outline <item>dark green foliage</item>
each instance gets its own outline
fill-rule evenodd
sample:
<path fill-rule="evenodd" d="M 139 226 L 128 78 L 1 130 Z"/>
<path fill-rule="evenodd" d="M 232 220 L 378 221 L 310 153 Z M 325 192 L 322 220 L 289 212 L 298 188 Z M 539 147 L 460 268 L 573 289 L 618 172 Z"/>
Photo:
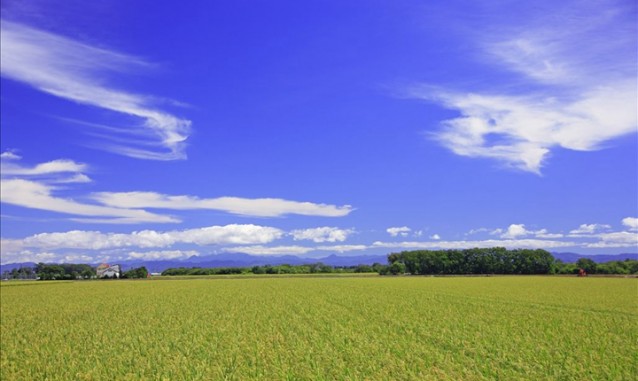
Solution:
<path fill-rule="evenodd" d="M 132 279 L 147 278 L 148 276 L 148 270 L 143 266 L 141 267 L 132 269 L 123 273 L 122 278 L 128 279 Z"/>
<path fill-rule="evenodd" d="M 596 273 L 601 274 L 638 274 L 638 260 L 632 260 L 628 259 L 624 261 L 613 261 L 602 263 L 597 264 L 596 269 Z"/>
<path fill-rule="evenodd" d="M 594 274 L 596 273 L 597 265 L 594 261 L 588 258 L 581 258 L 577 260 L 576 265 L 579 269 L 583 269 L 584 270 L 589 274 Z"/>
<path fill-rule="evenodd" d="M 35 271 L 41 280 L 65 280 L 88 279 L 96 275 L 95 269 L 89 265 L 83 264 L 50 264 L 38 263 L 35 268 Z"/>
<path fill-rule="evenodd" d="M 335 267 L 318 262 L 313 264 L 293 265 L 286 264 L 278 265 L 268 265 L 248 267 L 231 267 L 209 268 L 171 268 L 162 272 L 163 276 L 192 275 L 220 275 L 243 274 L 310 274 L 343 273 L 372 273 L 380 271 L 387 266 L 376 263 L 372 266 L 360 264 L 362 265 L 343 267 Z"/>
<path fill-rule="evenodd" d="M 406 271 L 406 266 L 402 263 L 397 261 L 397 262 L 392 263 L 389 267 L 388 272 L 393 275 L 397 275 L 404 274 Z"/>
<path fill-rule="evenodd" d="M 532 250 L 526 249 L 508 250 L 504 248 L 497 247 L 495 248 L 477 248 L 461 250 L 440 250 L 434 251 L 428 250 L 406 251 L 398 253 L 393 253 L 388 256 L 388 262 L 391 268 L 388 273 L 396 273 L 398 268 L 392 270 L 392 266 L 398 263 L 403 264 L 407 273 L 418 275 L 424 275 L 449 274 L 453 275 L 474 274 L 548 274 L 553 272 L 554 258 L 550 253 L 544 250 Z"/>
<path fill-rule="evenodd" d="M 556 260 L 554 264 L 554 273 L 557 274 L 578 274 L 579 268 L 573 263 L 565 263 L 559 260 Z"/>

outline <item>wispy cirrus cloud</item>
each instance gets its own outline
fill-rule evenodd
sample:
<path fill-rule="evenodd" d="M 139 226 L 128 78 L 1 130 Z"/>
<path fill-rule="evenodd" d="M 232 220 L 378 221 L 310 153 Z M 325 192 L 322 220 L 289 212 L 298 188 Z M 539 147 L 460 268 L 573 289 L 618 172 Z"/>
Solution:
<path fill-rule="evenodd" d="M 48 94 L 82 104 L 93 106 L 136 118 L 141 121 L 132 126 L 112 128 L 110 132 L 121 130 L 116 134 L 120 142 L 99 143 L 98 147 L 123 155 L 142 159 L 161 160 L 185 159 L 186 140 L 190 133 L 190 121 L 173 115 L 157 107 L 157 98 L 133 93 L 117 89 L 109 83 L 108 78 L 135 69 L 149 68 L 150 64 L 138 58 L 108 50 L 94 47 L 75 40 L 7 20 L 2 20 L 0 38 L 1 53 L 0 72 L 2 76 L 21 82 Z M 142 140 L 132 139 L 129 134 L 131 130 L 142 136 Z"/>
<path fill-rule="evenodd" d="M 76 162 L 72 160 L 64 159 L 60 159 L 38 164 L 32 167 L 21 165 L 17 162 L 21 157 L 7 150 L 0 155 L 0 174 L 1 178 L 20 177 L 36 178 L 44 181 L 58 183 L 78 183 L 91 182 L 91 179 L 84 173 L 89 167 L 85 164 Z"/>
<path fill-rule="evenodd" d="M 445 107 L 459 112 L 459 116 L 442 122 L 439 130 L 430 133 L 431 137 L 456 154 L 469 157 L 493 159 L 509 167 L 540 174 L 543 165 L 553 149 L 560 147 L 569 150 L 588 151 L 600 149 L 612 139 L 636 132 L 637 122 L 636 56 L 635 51 L 637 35 L 634 17 L 628 17 L 626 2 L 604 1 L 586 5 L 555 7 L 549 12 L 540 11 L 527 21 L 517 20 L 515 25 L 493 16 L 476 17 L 487 24 L 477 26 L 489 32 L 475 34 L 481 37 L 476 43 L 488 63 L 504 70 L 503 78 L 508 78 L 505 83 L 499 80 L 469 89 L 452 89 L 448 87 L 416 86 L 410 91 L 412 96 L 440 104 Z M 519 78 L 507 77 L 508 72 L 519 73 Z"/>
<path fill-rule="evenodd" d="M 252 199 L 235 197 L 202 198 L 187 195 L 173 196 L 152 192 L 101 192 L 93 194 L 91 198 L 104 205 L 125 208 L 149 208 L 183 210 L 219 210 L 238 215 L 262 217 L 277 217 L 289 214 L 330 217 L 340 217 L 348 215 L 354 209 L 349 205 L 337 206 L 335 205 L 293 201 L 276 198 L 260 198 Z"/>
<path fill-rule="evenodd" d="M 80 216 L 79 221 L 84 222 L 95 222 L 119 224 L 144 223 L 151 222 L 159 223 L 180 222 L 175 217 L 157 214 L 134 208 L 119 208 L 82 202 L 72 198 L 59 196 L 67 188 L 67 184 L 92 182 L 84 172 L 90 168 L 85 164 L 66 159 L 59 159 L 41 163 L 31 166 L 18 163 L 20 157 L 7 151 L 0 158 L 0 201 L 5 204 L 9 204 L 27 208 L 55 212 L 75 216 Z"/>
<path fill-rule="evenodd" d="M 182 222 L 177 217 L 149 212 L 144 209 L 195 210 L 217 210 L 237 215 L 259 217 L 278 217 L 286 215 L 295 215 L 333 217 L 347 216 L 353 209 L 350 205 L 339 206 L 328 204 L 296 201 L 274 198 L 261 198 L 251 199 L 235 197 L 223 197 L 203 199 L 195 196 L 170 196 L 153 192 L 100 192 L 80 197 L 92 203 L 58 195 L 63 189 L 58 184 L 83 183 L 92 180 L 82 172 L 89 170 L 88 165 L 65 159 L 59 159 L 31 166 L 18 164 L 20 157 L 7 151 L 3 155 L 0 161 L 1 171 L 2 202 L 27 208 L 51 211 L 75 216 L 74 221 L 88 223 L 130 224 L 151 222 L 160 223 Z M 307 230 L 298 230 L 291 233 L 297 238 L 302 239 L 303 234 L 317 242 L 333 242 L 343 240 L 353 231 L 341 229 L 324 227 Z"/>
<path fill-rule="evenodd" d="M 150 222 L 157 223 L 173 223 L 181 221 L 170 216 L 156 214 L 140 209 L 128 209 L 111 207 L 80 202 L 73 199 L 56 196 L 57 187 L 41 182 L 23 179 L 1 179 L 0 184 L 0 192 L 2 196 L 1 202 L 27 208 L 55 212 L 70 215 L 88 217 L 79 221 L 83 222 L 118 223 L 130 224 Z"/>

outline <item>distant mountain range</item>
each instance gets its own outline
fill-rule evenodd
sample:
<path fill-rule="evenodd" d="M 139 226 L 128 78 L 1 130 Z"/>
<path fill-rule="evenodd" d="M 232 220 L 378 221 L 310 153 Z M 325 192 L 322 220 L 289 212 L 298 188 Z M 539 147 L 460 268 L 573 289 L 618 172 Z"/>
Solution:
<path fill-rule="evenodd" d="M 586 255 L 575 253 L 566 252 L 564 253 L 559 253 L 553 252 L 552 255 L 557 259 L 562 261 L 566 263 L 572 263 L 576 262 L 579 258 L 588 258 L 598 263 L 603 263 L 613 261 L 622 261 L 628 259 L 638 260 L 638 253 L 626 253 L 611 255 L 604 254 L 594 255 Z"/>
<path fill-rule="evenodd" d="M 338 256 L 332 255 L 321 258 L 304 258 L 292 255 L 278 256 L 259 256 L 237 253 L 226 253 L 217 255 L 201 256 L 194 256 L 181 260 L 160 260 L 156 261 L 134 260 L 129 260 L 113 262 L 120 264 L 124 270 L 144 266 L 151 272 L 161 272 L 169 268 L 182 267 L 200 267 L 204 268 L 215 267 L 250 267 L 258 265 L 279 265 L 284 264 L 297 265 L 315 263 L 320 262 L 332 266 L 355 266 L 361 264 L 371 265 L 376 262 L 387 264 L 387 255 Z M 555 258 L 567 263 L 574 263 L 580 258 L 589 258 L 598 263 L 629 259 L 638 260 L 638 253 L 628 253 L 612 255 L 587 255 L 565 252 L 567 253 L 551 253 Z M 34 262 L 26 262 L 1 265 L 0 272 L 10 271 L 15 268 L 36 266 Z M 94 263 L 95 267 L 100 263 Z"/>

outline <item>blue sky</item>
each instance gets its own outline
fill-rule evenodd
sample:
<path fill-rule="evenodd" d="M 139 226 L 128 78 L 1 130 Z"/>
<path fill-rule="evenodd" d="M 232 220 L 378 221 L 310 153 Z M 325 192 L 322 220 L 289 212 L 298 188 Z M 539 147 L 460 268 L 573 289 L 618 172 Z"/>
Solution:
<path fill-rule="evenodd" d="M 130 259 L 175 259 L 226 252 L 265 255 L 293 254 L 307 256 L 383 254 L 399 250 L 504 246 L 608 254 L 638 251 L 637 10 L 634 1 L 560 2 L 484 1 L 473 4 L 457 1 L 305 1 L 194 1 L 179 5 L 154 1 L 6 1 L 2 5 L 1 61 L 2 263 L 29 261 L 97 262 Z"/>

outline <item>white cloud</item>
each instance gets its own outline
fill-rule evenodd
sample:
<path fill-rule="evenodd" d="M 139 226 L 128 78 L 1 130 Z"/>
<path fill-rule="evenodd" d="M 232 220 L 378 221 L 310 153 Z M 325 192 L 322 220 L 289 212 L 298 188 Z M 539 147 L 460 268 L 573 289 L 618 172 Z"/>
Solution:
<path fill-rule="evenodd" d="M 437 234 L 432 234 L 434 235 L 430 236 L 430 239 L 436 240 L 440 240 L 442 238 Z"/>
<path fill-rule="evenodd" d="M 578 229 L 572 230 L 570 232 L 571 235 L 586 235 L 593 234 L 602 230 L 606 230 L 611 228 L 611 226 L 606 224 L 581 224 Z"/>
<path fill-rule="evenodd" d="M 511 249 L 521 248 L 542 249 L 548 249 L 562 247 L 569 247 L 578 246 L 575 242 L 532 239 L 492 240 L 468 241 L 432 241 L 424 242 L 420 241 L 402 242 L 387 242 L 377 241 L 373 243 L 373 247 L 377 247 L 397 249 L 462 249 L 478 247 L 478 248 L 501 247 L 505 247 Z"/>
<path fill-rule="evenodd" d="M 56 262 L 65 263 L 90 263 L 96 260 L 95 259 L 95 258 L 86 255 L 80 254 L 70 254 L 66 255 L 59 255 L 57 260 L 56 261 Z"/>
<path fill-rule="evenodd" d="M 540 16 L 515 24 L 502 24 L 504 19 L 485 18 L 494 21 L 489 27 L 483 25 L 480 44 L 491 63 L 520 74 L 519 78 L 491 82 L 482 89 L 457 91 L 422 87 L 411 91 L 414 97 L 436 102 L 447 108 L 458 111 L 460 116 L 442 122 L 441 129 L 430 136 L 457 155 L 493 159 L 509 167 L 540 174 L 542 166 L 553 149 L 558 148 L 581 151 L 597 150 L 612 139 L 635 132 L 638 121 L 637 105 L 635 39 L 636 32 L 635 19 L 626 16 L 627 10 L 618 9 L 618 3 L 595 2 L 596 6 L 564 6 L 562 13 L 553 8 L 551 12 L 539 12 Z"/>
<path fill-rule="evenodd" d="M 591 248 L 607 248 L 630 247 L 638 250 L 638 233 L 630 232 L 613 232 L 611 233 L 605 233 L 597 235 L 600 239 L 600 241 L 593 243 L 587 244 L 586 247 Z"/>
<path fill-rule="evenodd" d="M 21 158 L 22 157 L 18 155 L 11 151 L 6 151 L 1 154 L 0 155 L 0 160 L 20 160 Z"/>
<path fill-rule="evenodd" d="M 573 150 L 588 151 L 599 149 L 604 142 L 623 135 L 635 132 L 637 122 L 635 105 L 629 100 L 637 98 L 633 80 L 623 82 L 613 83 L 583 92 L 580 98 L 572 100 L 563 100 L 543 98 L 538 99 L 527 96 L 503 96 L 473 93 L 468 94 L 440 93 L 433 98 L 449 108 L 459 110 L 460 117 L 443 122 L 441 130 L 433 134 L 434 138 L 453 152 L 461 156 L 489 158 L 498 160 L 507 165 L 521 170 L 539 173 L 545 159 L 553 147 L 560 147 Z M 421 97 L 429 97 L 422 93 Z"/>
<path fill-rule="evenodd" d="M 467 233 L 465 234 L 470 235 L 476 234 L 492 232 L 493 230 L 492 229 L 484 228 L 478 228 L 476 229 L 472 229 Z M 496 234 L 500 234 L 502 232 L 500 232 Z"/>
<path fill-rule="evenodd" d="M 32 167 L 20 165 L 14 162 L 22 158 L 12 154 L 11 152 L 6 152 L 1 155 L 0 162 L 0 173 L 3 178 L 37 177 L 40 181 L 44 181 L 50 183 L 84 183 L 91 182 L 90 178 L 82 172 L 86 171 L 88 168 L 87 164 L 78 163 L 72 160 L 64 159 L 60 159 L 38 164 Z"/>
<path fill-rule="evenodd" d="M 325 242 L 342 242 L 346 240 L 348 236 L 352 234 L 355 231 L 351 229 L 342 229 L 334 227 L 317 227 L 319 228 L 302 229 L 294 230 L 289 233 L 293 238 L 295 240 L 311 240 L 318 243 Z"/>
<path fill-rule="evenodd" d="M 408 236 L 408 235 L 411 230 L 409 227 L 405 226 L 401 227 L 391 227 L 387 229 L 385 231 L 393 237 L 401 236 L 404 237 Z"/>
<path fill-rule="evenodd" d="M 19 239 L 12 239 L 0 238 L 0 253 L 7 253 L 18 252 L 24 249 L 23 241 Z"/>
<path fill-rule="evenodd" d="M 300 202 L 274 198 L 266 198 L 250 199 L 234 197 L 224 197 L 204 199 L 192 196 L 172 196 L 151 192 L 123 192 L 119 193 L 101 192 L 93 194 L 92 198 L 101 203 L 110 206 L 122 208 L 154 208 L 184 210 L 195 209 L 201 209 L 220 210 L 239 215 L 266 217 L 275 217 L 290 214 L 331 217 L 341 217 L 349 214 L 354 209 L 349 205 L 339 206 L 327 204 L 319 204 L 308 202 Z"/>
<path fill-rule="evenodd" d="M 634 231 L 638 230 L 638 218 L 631 217 L 627 217 L 622 220 L 622 224 L 631 230 Z"/>
<path fill-rule="evenodd" d="M 252 255 L 295 255 L 304 254 L 308 252 L 315 250 L 311 247 L 293 246 L 280 246 L 268 247 L 260 245 L 256 245 L 254 246 L 249 246 L 227 247 L 222 250 L 226 252 L 231 252 L 242 253 Z"/>
<path fill-rule="evenodd" d="M 153 230 L 145 230 L 128 233 L 104 233 L 97 231 L 88 231 L 78 230 L 56 233 L 42 233 L 33 235 L 23 239 L 21 244 L 25 247 L 50 250 L 55 249 L 81 249 L 100 250 L 104 249 L 133 247 L 148 248 L 159 248 L 168 247 L 177 244 L 193 244 L 201 246 L 209 245 L 230 244 L 240 245 L 269 243 L 284 236 L 284 232 L 276 228 L 249 224 L 231 224 L 223 226 L 214 226 L 192 229 L 161 232 Z"/>
<path fill-rule="evenodd" d="M 558 233 L 549 233 L 546 229 L 542 229 L 534 232 L 535 237 L 539 238 L 548 239 L 553 239 L 560 238 L 564 237 L 564 234 Z"/>
<path fill-rule="evenodd" d="M 500 229 L 495 229 L 490 232 L 491 235 L 498 235 L 502 238 L 507 239 L 516 239 L 520 237 L 528 236 L 530 235 L 536 238 L 547 239 L 552 239 L 561 238 L 565 236 L 560 233 L 550 233 L 547 229 L 533 230 L 528 230 L 524 224 L 511 224 L 506 230 Z"/>
<path fill-rule="evenodd" d="M 201 254 L 199 252 L 192 250 L 182 251 L 184 250 L 165 250 L 163 251 L 152 251 L 142 252 L 132 251 L 128 253 L 127 259 L 135 259 L 151 261 L 162 260 L 181 259 L 185 259 L 189 258 L 193 256 L 198 256 Z"/>
<path fill-rule="evenodd" d="M 1 202 L 33 209 L 43 210 L 66 214 L 89 217 L 108 217 L 108 219 L 96 219 L 95 222 L 130 223 L 140 223 L 145 222 L 164 223 L 179 222 L 179 220 L 169 216 L 156 214 L 137 209 L 127 209 L 82 203 L 68 198 L 55 197 L 52 193 L 57 189 L 47 184 L 23 179 L 2 179 L 0 182 Z M 91 219 L 84 219 L 85 222 L 92 222 Z"/>
<path fill-rule="evenodd" d="M 130 130 L 113 128 L 120 131 L 117 138 L 125 142 L 102 146 L 106 149 L 127 156 L 145 159 L 164 160 L 185 159 L 185 142 L 190 132 L 190 121 L 175 116 L 151 106 L 155 98 L 134 94 L 112 88 L 105 79 L 114 73 L 121 73 L 135 69 L 148 69 L 150 65 L 137 58 L 87 45 L 77 41 L 2 19 L 0 36 L 1 58 L 0 66 L 2 76 L 27 84 L 43 92 L 82 104 L 94 106 L 126 115 L 139 118 L 142 122 L 133 127 L 134 132 L 143 134 L 143 141 L 130 138 Z"/>
<path fill-rule="evenodd" d="M 348 215 L 354 209 L 348 205 L 340 206 L 307 202 L 301 202 L 272 198 L 249 199 L 234 197 L 224 197 L 204 199 L 191 196 L 170 196 L 152 192 L 123 192 L 119 193 L 103 192 L 95 193 L 87 197 L 102 205 L 82 203 L 68 198 L 61 198 L 53 195 L 58 189 L 50 184 L 85 183 L 92 180 L 81 172 L 88 169 L 88 165 L 65 159 L 53 160 L 30 167 L 16 164 L 5 158 L 1 161 L 2 179 L 2 202 L 35 209 L 46 210 L 92 218 L 72 218 L 76 222 L 97 223 L 126 224 L 148 222 L 179 222 L 177 218 L 147 212 L 142 208 L 155 208 L 181 210 L 219 210 L 239 215 L 263 217 L 275 217 L 291 214 L 314 216 L 337 217 Z M 325 238 L 338 240 L 352 232 L 347 230 L 337 230 Z"/>
<path fill-rule="evenodd" d="M 352 251 L 358 251 L 367 249 L 369 247 L 366 245 L 332 245 L 328 246 L 319 246 L 315 248 L 315 250 L 324 251 L 335 251 L 340 253 Z"/>
<path fill-rule="evenodd" d="M 531 232 L 526 229 L 524 224 L 511 224 L 508 228 L 506 232 L 501 235 L 501 238 L 506 238 L 511 239 L 523 236 L 530 234 L 530 233 Z"/>
<path fill-rule="evenodd" d="M 5 264 L 12 263 L 33 262 L 37 263 L 42 262 L 46 263 L 51 262 L 55 262 L 59 261 L 63 258 L 58 254 L 50 252 L 36 252 L 28 250 L 21 251 L 13 252 L 8 252 L 2 251 L 0 254 L 0 263 Z"/>
<path fill-rule="evenodd" d="M 16 164 L 6 162 L 5 160 L 2 160 L 1 165 L 2 175 L 4 176 L 8 175 L 29 176 L 60 173 L 66 173 L 70 172 L 74 173 L 86 171 L 87 167 L 85 164 L 77 163 L 71 160 L 60 159 L 39 164 L 31 168 L 20 166 Z"/>

